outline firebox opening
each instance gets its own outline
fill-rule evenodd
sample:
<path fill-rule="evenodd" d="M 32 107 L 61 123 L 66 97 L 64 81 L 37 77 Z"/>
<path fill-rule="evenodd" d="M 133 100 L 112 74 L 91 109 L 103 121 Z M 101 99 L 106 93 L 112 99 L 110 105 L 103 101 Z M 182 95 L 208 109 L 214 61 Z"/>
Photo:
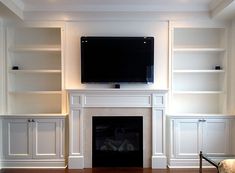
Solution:
<path fill-rule="evenodd" d="M 96 117 L 96 116 L 92 118 L 92 134 L 92 166 L 95 167 L 143 167 L 143 117 L 139 116 L 128 116 Z"/>

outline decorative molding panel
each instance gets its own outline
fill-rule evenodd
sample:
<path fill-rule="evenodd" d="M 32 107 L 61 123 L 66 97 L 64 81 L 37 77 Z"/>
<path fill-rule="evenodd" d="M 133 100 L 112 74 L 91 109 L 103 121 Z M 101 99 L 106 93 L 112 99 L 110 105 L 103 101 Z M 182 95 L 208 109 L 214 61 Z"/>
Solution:
<path fill-rule="evenodd" d="M 149 95 L 88 95 L 84 97 L 84 107 L 151 107 L 151 96 Z"/>

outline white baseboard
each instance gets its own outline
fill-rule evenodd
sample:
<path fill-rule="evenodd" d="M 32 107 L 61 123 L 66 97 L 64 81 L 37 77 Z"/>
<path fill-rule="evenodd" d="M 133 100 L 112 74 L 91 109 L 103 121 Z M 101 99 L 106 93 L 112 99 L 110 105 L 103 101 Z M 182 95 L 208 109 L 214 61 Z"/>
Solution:
<path fill-rule="evenodd" d="M 67 167 L 66 161 L 63 159 L 53 160 L 49 159 L 51 160 L 28 160 L 22 159 L 20 160 L 1 160 L 1 164 L 2 168 L 61 168 L 63 169 Z"/>
<path fill-rule="evenodd" d="M 84 156 L 69 156 L 68 159 L 68 168 L 71 169 L 83 169 L 84 167 Z"/>
<path fill-rule="evenodd" d="M 155 169 L 166 169 L 167 167 L 167 157 L 165 156 L 152 156 L 152 168 Z"/>
<path fill-rule="evenodd" d="M 199 159 L 169 159 L 168 162 L 168 167 L 171 168 L 199 168 Z M 203 168 L 216 168 L 210 164 L 206 161 L 203 160 Z"/>

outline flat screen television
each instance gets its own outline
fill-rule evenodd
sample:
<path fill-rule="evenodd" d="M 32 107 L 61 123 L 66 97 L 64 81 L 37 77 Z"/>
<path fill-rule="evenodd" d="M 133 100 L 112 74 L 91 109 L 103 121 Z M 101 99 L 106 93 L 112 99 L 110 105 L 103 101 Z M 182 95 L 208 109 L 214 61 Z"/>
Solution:
<path fill-rule="evenodd" d="M 81 37 L 81 82 L 84 83 L 153 83 L 154 79 L 154 37 Z"/>

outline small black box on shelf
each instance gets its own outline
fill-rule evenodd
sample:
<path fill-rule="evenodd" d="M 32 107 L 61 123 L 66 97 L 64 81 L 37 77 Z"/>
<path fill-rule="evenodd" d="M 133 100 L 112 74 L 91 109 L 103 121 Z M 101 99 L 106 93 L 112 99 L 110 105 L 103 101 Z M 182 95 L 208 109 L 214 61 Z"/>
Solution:
<path fill-rule="evenodd" d="M 221 66 L 219 65 L 215 65 L 215 70 L 221 70 Z"/>
<path fill-rule="evenodd" d="M 19 67 L 18 66 L 14 66 L 13 65 L 12 70 L 19 70 Z"/>

